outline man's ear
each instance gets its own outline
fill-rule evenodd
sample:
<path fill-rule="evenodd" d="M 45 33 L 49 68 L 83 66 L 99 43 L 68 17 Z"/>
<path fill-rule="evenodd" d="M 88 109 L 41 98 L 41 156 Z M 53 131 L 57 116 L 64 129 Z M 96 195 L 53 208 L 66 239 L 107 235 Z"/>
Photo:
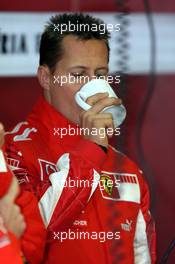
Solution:
<path fill-rule="evenodd" d="M 39 82 L 41 86 L 44 90 L 46 93 L 46 91 L 49 92 L 50 88 L 50 80 L 51 76 L 50 71 L 48 67 L 49 66 L 44 65 L 43 66 L 39 66 L 38 68 L 37 75 Z"/>

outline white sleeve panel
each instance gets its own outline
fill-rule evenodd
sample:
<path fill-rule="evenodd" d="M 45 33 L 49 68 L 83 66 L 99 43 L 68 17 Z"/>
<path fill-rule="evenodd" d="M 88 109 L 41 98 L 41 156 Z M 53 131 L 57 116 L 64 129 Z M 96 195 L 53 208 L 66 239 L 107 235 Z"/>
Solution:
<path fill-rule="evenodd" d="M 46 227 L 48 226 L 53 213 L 63 191 L 65 184 L 67 178 L 69 173 L 70 163 L 69 154 L 65 152 L 59 159 L 57 163 L 57 166 L 59 170 L 60 171 L 50 174 L 49 178 L 52 184 L 47 190 L 42 197 L 39 202 L 39 209 Z"/>
<path fill-rule="evenodd" d="M 151 260 L 149 250 L 147 238 L 146 229 L 146 225 L 141 209 L 138 214 L 136 228 L 135 236 L 134 241 L 134 250 L 135 264 L 151 264 Z"/>

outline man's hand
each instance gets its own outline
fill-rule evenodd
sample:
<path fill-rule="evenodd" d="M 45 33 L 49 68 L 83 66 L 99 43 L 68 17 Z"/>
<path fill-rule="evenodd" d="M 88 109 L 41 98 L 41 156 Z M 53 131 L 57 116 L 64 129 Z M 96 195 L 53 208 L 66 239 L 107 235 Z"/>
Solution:
<path fill-rule="evenodd" d="M 11 231 L 17 238 L 20 238 L 23 234 L 26 228 L 26 225 L 23 214 L 22 215 L 20 207 L 15 204 L 11 207 L 10 217 L 6 223 L 6 225 L 7 229 Z"/>
<path fill-rule="evenodd" d="M 4 128 L 1 122 L 0 125 L 0 149 L 1 149 L 4 143 Z"/>
<path fill-rule="evenodd" d="M 103 137 L 102 137 L 98 131 L 100 131 L 100 129 L 104 129 L 110 128 L 114 130 L 113 119 L 113 118 L 111 113 L 100 113 L 104 108 L 110 106 L 115 105 L 119 105 L 123 102 L 119 99 L 114 98 L 110 98 L 108 97 L 108 93 L 99 93 L 89 97 L 86 102 L 90 105 L 92 105 L 91 109 L 87 111 L 83 111 L 80 117 L 80 126 L 83 128 L 88 128 L 89 132 L 88 134 L 84 135 L 85 138 L 105 147 L 108 147 L 108 137 L 106 133 Z M 92 133 L 92 128 L 94 131 L 94 127 L 97 131 L 97 133 Z"/>
<path fill-rule="evenodd" d="M 10 187 L 6 195 L 3 196 L 0 200 L 0 214 L 3 219 L 5 225 L 7 229 L 15 234 L 17 238 L 20 238 L 22 235 L 26 227 L 26 226 L 23 215 L 21 212 L 20 207 L 14 203 L 17 196 L 18 196 L 19 192 L 19 188 L 17 180 L 14 176 Z"/>

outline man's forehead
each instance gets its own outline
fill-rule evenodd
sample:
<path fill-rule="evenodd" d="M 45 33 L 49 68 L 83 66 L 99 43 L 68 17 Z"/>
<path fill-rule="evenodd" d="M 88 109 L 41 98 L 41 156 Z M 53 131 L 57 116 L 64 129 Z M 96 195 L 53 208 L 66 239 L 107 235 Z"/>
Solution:
<path fill-rule="evenodd" d="M 105 50 L 107 55 L 108 53 L 108 51 L 105 42 L 102 40 L 91 39 L 87 40 L 81 40 L 74 36 L 67 36 L 63 38 L 62 45 L 63 50 L 67 52 L 65 53 L 71 53 L 71 51 L 73 56 L 76 53 L 74 52 L 89 53 L 93 53 L 97 54 L 103 51 L 105 57 Z"/>
<path fill-rule="evenodd" d="M 89 67 L 91 62 L 92 62 L 96 61 L 97 67 L 107 67 L 108 61 L 108 51 L 106 45 L 103 40 L 97 40 L 93 39 L 87 40 L 80 40 L 73 36 L 66 36 L 63 40 L 62 44 L 63 54 L 62 58 L 67 60 L 69 61 L 71 65 L 70 67 L 80 66 L 81 67 Z"/>

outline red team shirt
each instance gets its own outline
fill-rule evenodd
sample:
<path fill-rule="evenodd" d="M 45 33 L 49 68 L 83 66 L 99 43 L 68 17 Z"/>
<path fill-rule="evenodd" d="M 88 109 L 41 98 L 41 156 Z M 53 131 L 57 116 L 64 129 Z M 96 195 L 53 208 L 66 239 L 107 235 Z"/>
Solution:
<path fill-rule="evenodd" d="M 18 179 L 22 189 L 37 197 L 39 209 L 48 232 L 46 249 L 43 264 L 72 263 L 94 264 L 98 263 L 105 264 L 119 263 L 124 264 L 144 264 L 155 263 L 155 236 L 154 225 L 149 210 L 149 191 L 142 173 L 134 163 L 124 155 L 110 146 L 107 154 L 96 144 L 83 138 L 79 133 L 78 127 L 59 113 L 41 97 L 25 122 L 20 123 L 6 134 L 6 151 L 8 155 L 8 164 Z M 61 135 L 61 128 L 65 135 Z"/>

